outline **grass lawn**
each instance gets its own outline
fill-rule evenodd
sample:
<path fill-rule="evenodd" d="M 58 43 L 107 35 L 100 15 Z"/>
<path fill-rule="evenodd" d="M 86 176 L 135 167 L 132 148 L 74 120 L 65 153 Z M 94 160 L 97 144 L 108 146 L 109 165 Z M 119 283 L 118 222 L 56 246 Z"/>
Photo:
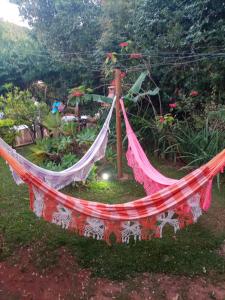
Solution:
<path fill-rule="evenodd" d="M 218 278 L 225 275 L 225 259 L 217 253 L 224 241 L 225 237 L 225 188 L 218 191 L 215 186 L 212 208 L 197 223 L 177 233 L 176 238 L 170 232 L 161 239 L 154 239 L 150 241 L 132 242 L 128 245 L 116 244 L 109 246 L 103 242 L 79 237 L 75 234 L 64 230 L 53 224 L 49 224 L 35 216 L 29 209 L 28 191 L 26 186 L 17 187 L 13 180 L 7 165 L 0 158 L 0 260 L 9 258 L 15 261 L 17 251 L 24 247 L 32 248 L 32 258 L 35 265 L 42 270 L 58 263 L 59 257 L 59 248 L 64 247 L 71 253 L 82 267 L 88 268 L 96 275 L 118 280 L 142 272 L 149 272 L 179 274 L 193 276 L 197 274 L 211 276 Z M 144 195 L 143 188 L 131 180 L 124 182 L 96 182 L 85 188 L 74 187 L 65 189 L 66 192 L 86 199 L 110 203 L 116 203 L 129 201 Z M 161 165 L 156 161 L 157 166 L 163 173 L 178 179 L 183 173 L 166 164 Z M 26 155 L 29 148 L 21 151 Z"/>

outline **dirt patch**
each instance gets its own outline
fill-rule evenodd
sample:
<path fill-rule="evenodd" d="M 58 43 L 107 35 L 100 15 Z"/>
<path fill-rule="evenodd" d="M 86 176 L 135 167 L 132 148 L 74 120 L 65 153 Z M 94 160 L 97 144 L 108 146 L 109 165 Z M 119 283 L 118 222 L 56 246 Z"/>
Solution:
<path fill-rule="evenodd" d="M 172 276 L 161 274 L 150 274 L 146 273 L 139 275 L 135 278 L 128 279 L 120 282 L 112 281 L 101 278 L 92 277 L 90 270 L 85 270 L 80 268 L 73 257 L 65 249 L 61 249 L 59 253 L 59 264 L 50 269 L 39 273 L 32 263 L 29 249 L 22 249 L 17 255 L 16 259 L 11 259 L 5 262 L 0 263 L 0 300 L 17 300 L 21 299 L 40 300 L 69 300 L 76 299 L 105 300 L 113 299 L 122 300 L 141 300 L 146 299 L 159 300 L 163 299 L 170 300 L 191 300 L 195 299 L 202 300 L 212 299 L 225 300 L 225 281 L 220 280 L 220 282 L 212 283 L 206 278 L 198 277 L 192 278 L 181 276 Z"/>
<path fill-rule="evenodd" d="M 207 229 L 209 229 L 213 234 L 217 236 L 224 232 L 225 230 L 225 210 L 223 206 L 222 208 L 219 202 L 214 199 L 214 200 L 211 207 L 210 208 L 199 220 L 200 224 Z"/>

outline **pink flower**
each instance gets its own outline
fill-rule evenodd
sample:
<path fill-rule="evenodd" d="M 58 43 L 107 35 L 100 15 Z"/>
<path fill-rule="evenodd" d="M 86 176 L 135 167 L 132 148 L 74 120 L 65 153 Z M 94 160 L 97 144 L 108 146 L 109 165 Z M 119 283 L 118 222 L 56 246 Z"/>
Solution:
<path fill-rule="evenodd" d="M 130 44 L 127 42 L 122 42 L 118 45 L 122 48 L 126 47 Z"/>
<path fill-rule="evenodd" d="M 137 59 L 142 58 L 142 54 L 138 53 L 132 53 L 131 55 L 130 53 L 130 58 L 133 59 Z"/>
<path fill-rule="evenodd" d="M 120 78 L 125 78 L 126 77 L 126 73 L 125 72 L 121 72 L 120 76 L 122 77 Z"/>
<path fill-rule="evenodd" d="M 159 121 L 160 123 L 164 123 L 165 120 L 164 117 L 160 117 Z"/>
<path fill-rule="evenodd" d="M 170 103 L 169 106 L 171 108 L 176 108 L 177 106 L 177 104 L 175 103 Z"/>
<path fill-rule="evenodd" d="M 193 91 L 190 92 L 190 96 L 194 97 L 199 95 L 198 91 L 193 90 Z"/>

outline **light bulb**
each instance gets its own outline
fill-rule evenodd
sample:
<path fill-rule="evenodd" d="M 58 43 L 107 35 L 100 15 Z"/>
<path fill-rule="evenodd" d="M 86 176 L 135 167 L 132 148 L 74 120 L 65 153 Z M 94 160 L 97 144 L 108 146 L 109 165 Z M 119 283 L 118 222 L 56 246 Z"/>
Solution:
<path fill-rule="evenodd" d="M 104 180 L 108 180 L 110 176 L 108 173 L 103 173 L 102 176 L 103 181 Z"/>

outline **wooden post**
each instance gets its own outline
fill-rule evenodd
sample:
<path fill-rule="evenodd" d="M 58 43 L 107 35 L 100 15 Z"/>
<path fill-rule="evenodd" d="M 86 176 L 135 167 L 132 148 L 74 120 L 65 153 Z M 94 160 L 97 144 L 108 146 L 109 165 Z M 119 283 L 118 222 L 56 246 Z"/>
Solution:
<path fill-rule="evenodd" d="M 121 118 L 120 104 L 121 90 L 121 72 L 119 69 L 115 69 L 115 77 L 116 95 L 116 126 L 117 144 L 117 165 L 118 179 L 120 179 L 123 177 L 122 164 L 122 137 Z"/>

